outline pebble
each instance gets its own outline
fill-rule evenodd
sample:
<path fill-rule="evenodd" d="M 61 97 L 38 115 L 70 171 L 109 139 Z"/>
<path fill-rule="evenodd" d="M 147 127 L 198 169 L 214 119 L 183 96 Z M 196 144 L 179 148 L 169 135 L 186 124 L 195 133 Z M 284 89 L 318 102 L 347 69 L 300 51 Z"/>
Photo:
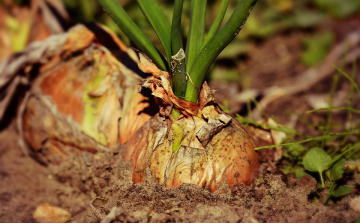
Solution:
<path fill-rule="evenodd" d="M 350 200 L 349 204 L 351 208 L 352 209 L 356 212 L 360 214 L 360 196 L 359 196 L 355 198 L 354 198 L 351 200 Z"/>

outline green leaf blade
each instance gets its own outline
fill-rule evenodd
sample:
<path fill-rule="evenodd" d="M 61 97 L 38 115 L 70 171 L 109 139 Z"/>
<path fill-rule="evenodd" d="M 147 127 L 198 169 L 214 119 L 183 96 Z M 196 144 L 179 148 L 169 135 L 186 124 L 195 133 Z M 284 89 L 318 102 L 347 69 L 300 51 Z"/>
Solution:
<path fill-rule="evenodd" d="M 141 9 L 144 14 L 152 26 L 158 37 L 165 51 L 168 62 L 170 62 L 171 58 L 171 28 L 170 24 L 161 8 L 160 8 L 159 4 L 157 0 L 137 0 L 137 2 Z"/>
<path fill-rule="evenodd" d="M 341 74 L 346 78 L 348 79 L 348 80 L 355 89 L 356 89 L 358 94 L 360 95 L 360 90 L 356 82 L 346 73 L 338 67 L 337 67 L 334 65 L 332 66 Z"/>
<path fill-rule="evenodd" d="M 350 107 L 323 107 L 325 108 L 320 108 L 312 110 L 310 110 L 305 113 L 308 113 L 306 114 L 315 112 L 319 111 L 323 111 L 338 110 L 346 110 L 351 112 L 360 114 L 360 110 L 355 109 Z"/>
<path fill-rule="evenodd" d="M 333 165 L 330 172 L 330 180 L 332 181 L 336 181 L 342 178 L 343 172 L 344 174 L 343 166 L 346 161 L 345 159 L 342 159 L 340 160 Z"/>
<path fill-rule="evenodd" d="M 201 88 L 202 83 L 209 68 L 216 58 L 221 52 L 237 35 L 244 25 L 251 11 L 256 4 L 257 0 L 242 0 L 236 7 L 233 13 L 230 18 L 221 30 L 207 43 L 197 55 L 192 67 L 189 73 L 191 80 L 188 80 L 186 93 L 185 96 L 186 100 L 197 102 L 198 96 L 197 90 Z"/>
<path fill-rule="evenodd" d="M 139 47 L 141 51 L 143 51 L 160 69 L 164 70 L 168 70 L 167 62 L 165 59 L 152 43 L 141 30 L 132 20 L 128 15 L 120 4 L 115 0 L 98 0 L 98 1 L 108 14 L 115 22 L 124 33 Z"/>
<path fill-rule="evenodd" d="M 345 136 L 350 135 L 355 135 L 360 134 L 360 131 L 355 131 L 351 132 L 333 133 L 315 137 L 313 137 L 300 141 L 288 143 L 283 143 L 275 145 L 266 146 L 256 147 L 255 150 L 258 150 L 271 148 L 281 146 L 287 146 L 295 144 L 311 142 L 316 141 L 318 141 L 335 137 Z M 360 143 L 358 144 L 360 145 Z M 360 146 L 358 147 L 360 148 Z"/>
<path fill-rule="evenodd" d="M 320 176 L 322 186 L 325 187 L 325 185 L 323 177 L 323 171 L 327 169 L 327 164 L 331 162 L 331 158 L 325 151 L 320 148 L 312 148 L 312 149 L 308 151 L 303 160 L 304 168 L 312 172 L 318 172 Z"/>
<path fill-rule="evenodd" d="M 191 5 L 191 15 L 189 32 L 185 51 L 186 53 L 186 72 L 188 72 L 189 73 L 199 52 L 200 52 L 203 41 L 205 30 L 205 20 L 207 0 L 192 0 Z"/>
<path fill-rule="evenodd" d="M 171 29 L 171 43 L 172 55 L 174 55 L 178 53 L 178 52 L 181 48 L 183 49 L 182 37 L 181 28 L 181 21 L 183 5 L 184 0 L 175 0 L 174 6 L 174 10 L 173 15 Z"/>
<path fill-rule="evenodd" d="M 186 86 L 186 65 L 185 54 L 183 50 L 182 36 L 181 31 L 181 17 L 183 5 L 184 0 L 176 0 L 175 2 L 171 30 L 172 57 L 171 58 L 171 72 L 172 86 L 174 93 L 177 97 L 183 98 L 185 96 Z"/>
<path fill-rule="evenodd" d="M 354 188 L 353 187 L 345 186 L 341 186 L 331 194 L 332 196 L 338 198 L 336 197 L 341 197 L 351 193 L 351 192 Z"/>
<path fill-rule="evenodd" d="M 203 48 L 213 37 L 217 32 L 224 18 L 229 2 L 229 0 L 222 0 L 220 7 L 213 23 L 208 33 L 207 34 L 205 39 L 203 43 L 201 48 Z"/>
<path fill-rule="evenodd" d="M 312 148 L 312 149 L 308 151 L 303 160 L 304 168 L 312 172 L 323 172 L 327 167 L 327 163 L 331 162 L 332 159 L 331 158 L 325 151 L 320 148 Z"/>

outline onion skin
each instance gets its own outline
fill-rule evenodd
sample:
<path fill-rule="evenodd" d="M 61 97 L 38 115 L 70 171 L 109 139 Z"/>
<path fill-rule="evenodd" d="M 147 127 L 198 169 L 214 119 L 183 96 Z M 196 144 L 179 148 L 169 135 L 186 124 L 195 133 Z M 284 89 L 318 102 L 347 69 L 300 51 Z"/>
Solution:
<path fill-rule="evenodd" d="M 231 190 L 233 190 L 242 183 L 249 186 L 256 176 L 256 172 L 258 167 L 258 156 L 256 151 L 254 150 L 255 146 L 249 134 L 233 119 L 231 124 L 225 128 L 218 134 L 213 137 L 210 145 L 209 152 L 212 156 L 213 163 L 220 166 L 215 168 L 216 182 L 221 185 L 222 181 L 222 176 L 220 179 L 220 176 L 224 175 Z M 213 182 L 210 187 L 212 191 L 216 190 L 216 186 Z"/>
<path fill-rule="evenodd" d="M 188 137 L 182 140 L 180 148 L 176 151 L 172 153 L 172 140 L 169 140 L 172 134 L 171 125 L 169 125 L 170 120 L 156 116 L 148 121 L 145 125 L 136 132 L 126 145 L 124 159 L 131 162 L 133 168 L 132 173 L 132 178 L 134 183 L 139 183 L 144 182 L 146 168 L 150 169 L 156 183 L 164 183 L 167 188 L 179 186 L 183 183 L 187 183 L 196 184 L 202 187 L 208 188 L 214 193 L 225 179 L 231 191 L 234 191 L 240 184 L 250 185 L 256 177 L 258 165 L 258 155 L 254 148 L 254 144 L 251 138 L 242 125 L 234 119 L 218 133 L 214 135 L 204 149 L 199 141 L 196 142 L 196 131 L 183 130 Z M 189 127 L 193 127 L 193 121 L 189 118 L 184 118 L 173 122 L 180 125 L 186 122 L 190 122 Z M 191 139 L 193 141 L 189 147 Z M 197 148 L 192 147 L 197 144 Z"/>
<path fill-rule="evenodd" d="M 146 169 L 149 168 L 156 183 L 163 183 L 167 187 L 179 186 L 184 183 L 196 184 L 202 187 L 208 188 L 214 193 L 225 180 L 231 191 L 233 191 L 242 184 L 250 185 L 256 177 L 258 166 L 258 153 L 254 150 L 255 145 L 251 137 L 244 126 L 235 119 L 222 111 L 213 100 L 212 93 L 205 82 L 201 95 L 203 97 L 198 105 L 198 115 L 192 115 L 187 112 L 177 120 L 172 120 L 168 118 L 158 115 L 149 120 L 145 125 L 136 132 L 126 145 L 124 159 L 131 162 L 133 168 L 132 173 L 132 179 L 134 183 L 144 182 Z M 156 83 L 157 94 L 167 100 L 162 100 L 164 106 L 168 107 L 167 101 L 171 101 L 165 96 L 161 96 L 160 92 L 167 92 L 158 88 L 162 85 L 152 79 L 151 83 Z M 180 140 L 179 147 L 176 143 Z"/>
<path fill-rule="evenodd" d="M 146 169 L 149 168 L 156 183 L 163 183 L 167 188 L 178 186 L 184 183 L 196 184 L 202 187 L 209 188 L 213 193 L 225 182 L 233 192 L 241 184 L 250 185 L 256 177 L 258 166 L 258 154 L 255 150 L 255 144 L 245 127 L 235 119 L 221 110 L 219 106 L 215 103 L 213 93 L 205 81 L 200 92 L 198 103 L 184 101 L 174 95 L 170 86 L 170 78 L 168 73 L 161 71 L 144 57 L 140 59 L 139 68 L 154 75 L 144 81 L 142 86 L 151 89 L 156 101 L 160 108 L 160 113 L 152 118 L 135 133 L 125 146 L 125 152 L 123 158 L 132 164 L 132 179 L 134 183 L 144 182 Z M 182 114 L 176 121 L 170 117 L 170 112 L 173 106 Z"/>
<path fill-rule="evenodd" d="M 68 146 L 84 151 L 95 153 L 100 150 L 110 150 L 119 144 L 127 142 L 130 138 L 152 115 L 146 111 L 153 107 L 150 100 L 151 96 L 138 92 L 142 79 L 141 75 L 145 75 L 138 68 L 134 69 L 138 61 L 133 52 L 125 47 L 117 37 L 106 29 L 100 26 L 92 27 L 95 32 L 80 24 L 60 36 L 53 36 L 64 42 L 53 50 L 51 45 L 43 47 L 51 49 L 48 62 L 40 66 L 32 80 L 31 87 L 28 93 L 29 97 L 22 103 L 24 108 L 19 117 L 22 121 L 20 126 L 24 142 L 35 152 L 48 151 L 43 156 L 47 160 L 51 160 L 50 156 L 57 155 L 65 157 L 76 150 L 65 152 L 64 148 Z M 121 62 L 126 60 L 127 64 Z"/>

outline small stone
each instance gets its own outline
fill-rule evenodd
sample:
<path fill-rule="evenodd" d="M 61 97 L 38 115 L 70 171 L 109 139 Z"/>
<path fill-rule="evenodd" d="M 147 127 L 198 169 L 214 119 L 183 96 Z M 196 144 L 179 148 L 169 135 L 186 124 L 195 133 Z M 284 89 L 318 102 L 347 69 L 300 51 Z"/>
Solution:
<path fill-rule="evenodd" d="M 44 203 L 37 207 L 33 215 L 33 218 L 39 223 L 64 223 L 71 220 L 71 216 L 70 213 L 65 210 L 55 206 L 53 206 L 47 203 Z"/>
<path fill-rule="evenodd" d="M 349 204 L 351 208 L 352 209 L 356 212 L 360 214 L 360 196 L 357 197 L 352 199 L 349 203 Z"/>

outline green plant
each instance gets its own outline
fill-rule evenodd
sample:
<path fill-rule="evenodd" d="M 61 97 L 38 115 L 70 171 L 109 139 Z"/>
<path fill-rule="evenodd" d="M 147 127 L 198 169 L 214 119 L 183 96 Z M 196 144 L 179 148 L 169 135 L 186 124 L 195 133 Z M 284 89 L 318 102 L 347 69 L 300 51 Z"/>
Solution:
<path fill-rule="evenodd" d="M 318 188 L 318 192 L 326 189 L 327 193 L 324 203 L 326 204 L 330 198 L 338 198 L 350 193 L 353 189 L 354 185 L 347 185 L 347 180 L 343 177 L 347 175 L 349 179 L 355 179 L 355 183 L 359 184 L 360 180 L 359 175 L 360 170 L 359 153 L 360 148 L 359 137 L 359 122 L 354 122 L 354 116 L 360 114 L 359 110 L 353 108 L 354 102 L 354 92 L 360 96 L 360 90 L 354 79 L 356 71 L 356 65 L 354 62 L 351 76 L 339 68 L 334 66 L 338 73 L 334 78 L 333 84 L 331 89 L 328 107 L 311 110 L 306 112 L 308 114 L 316 112 L 325 112 L 325 122 L 316 126 L 312 125 L 305 117 L 299 115 L 302 121 L 306 124 L 308 129 L 319 132 L 319 136 L 311 136 L 299 133 L 293 129 L 279 125 L 279 127 L 275 128 L 257 123 L 250 120 L 239 117 L 238 118 L 243 123 L 262 127 L 263 128 L 278 130 L 284 132 L 287 136 L 281 144 L 267 146 L 257 147 L 256 150 L 281 146 L 285 149 L 284 150 L 282 165 L 285 173 L 293 173 L 299 178 L 309 175 L 319 180 Z M 335 89 L 342 75 L 350 84 L 349 98 L 344 107 L 334 107 L 332 104 Z M 344 125 L 333 125 L 332 110 L 342 110 L 346 112 L 348 118 Z M 305 138 L 299 141 L 299 137 Z"/>
<path fill-rule="evenodd" d="M 346 160 L 342 158 L 345 154 L 349 152 L 360 148 L 360 144 L 358 143 L 348 149 L 343 153 L 333 159 L 323 150 L 319 148 L 313 148 L 307 152 L 303 160 L 303 164 L 306 170 L 313 172 L 318 172 L 320 176 L 321 180 L 321 187 L 324 188 L 328 187 L 328 191 L 326 199 L 324 201 L 325 205 L 327 203 L 330 197 L 335 197 L 335 198 L 344 196 L 350 193 L 355 187 L 339 185 L 338 181 L 342 179 L 344 172 L 343 167 Z M 325 181 L 323 176 L 325 171 Z"/>
<path fill-rule="evenodd" d="M 257 0 L 241 0 L 237 5 L 226 23 L 220 28 L 230 0 L 222 0 L 218 13 L 205 37 L 205 21 L 207 5 L 207 0 L 191 0 L 190 19 L 188 37 L 184 48 L 183 43 L 181 24 L 184 0 L 175 0 L 171 24 L 167 19 L 157 0 L 136 0 L 139 6 L 157 35 L 162 45 L 164 52 L 164 57 L 159 51 L 129 16 L 116 0 L 98 0 L 121 29 L 138 47 L 145 54 L 140 54 L 139 69 L 154 75 L 145 79 L 142 86 L 151 90 L 160 109 L 160 115 L 154 116 L 139 129 L 126 144 L 123 157 L 125 161 L 130 161 L 132 165 L 132 178 L 134 183 L 144 182 L 145 171 L 148 167 L 157 183 L 164 183 L 166 187 L 178 186 L 184 183 L 190 183 L 209 188 L 212 192 L 216 191 L 225 178 L 230 190 L 234 190 L 242 183 L 248 186 L 255 180 L 258 164 L 258 156 L 254 149 L 254 144 L 248 132 L 233 118 L 221 110 L 214 101 L 213 93 L 204 81 L 209 68 L 220 53 L 235 37 L 242 28 Z M 162 118 L 171 116 L 172 118 Z"/>
<path fill-rule="evenodd" d="M 306 169 L 313 172 L 318 172 L 320 176 L 322 186 L 325 187 L 323 176 L 323 172 L 329 167 L 327 167 L 328 163 L 330 163 L 332 159 L 331 158 L 326 152 L 319 148 L 314 148 L 310 150 L 309 150 L 305 156 L 303 160 L 304 165 L 305 169 Z"/>
<path fill-rule="evenodd" d="M 156 0 L 136 0 L 139 6 L 155 31 L 160 41 L 165 52 L 165 56 L 163 56 L 130 17 L 116 0 L 98 0 L 99 2 L 124 33 L 162 70 L 170 73 L 172 89 L 175 95 L 180 98 L 193 102 L 197 102 L 198 98 L 198 92 L 211 65 L 220 53 L 235 37 L 242 28 L 257 0 L 241 0 L 237 5 L 225 25 L 220 30 L 220 27 L 225 15 L 229 0 L 222 1 L 217 15 L 212 25 L 205 38 L 205 21 L 207 2 L 206 0 L 192 0 L 191 5 L 190 26 L 185 50 L 184 50 L 181 31 L 181 23 L 182 9 L 184 0 L 175 0 L 172 22 L 171 25 Z"/>

